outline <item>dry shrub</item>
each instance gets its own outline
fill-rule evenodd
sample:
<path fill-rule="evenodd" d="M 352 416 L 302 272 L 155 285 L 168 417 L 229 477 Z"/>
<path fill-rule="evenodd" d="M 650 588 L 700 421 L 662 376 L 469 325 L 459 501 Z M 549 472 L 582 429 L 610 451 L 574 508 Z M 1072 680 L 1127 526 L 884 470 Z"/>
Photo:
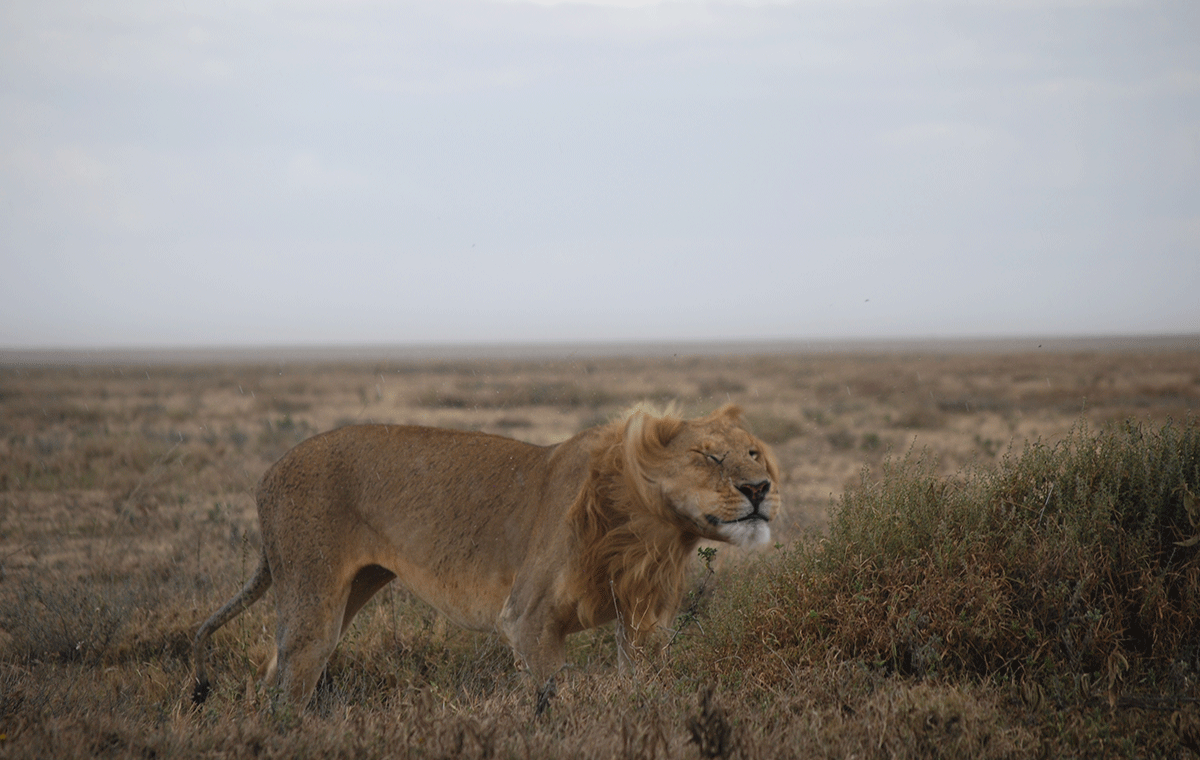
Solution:
<path fill-rule="evenodd" d="M 905 429 L 922 430 L 936 430 L 945 427 L 946 415 L 936 402 L 931 399 L 911 404 L 907 409 L 902 410 L 892 422 L 894 427 Z"/>
<path fill-rule="evenodd" d="M 975 759 L 1028 757 L 1035 754 L 1038 744 L 1036 735 L 1011 716 L 1011 708 L 996 690 L 972 685 L 913 684 L 893 680 L 880 683 L 875 689 L 856 698 L 832 703 L 825 701 L 790 725 L 786 736 L 768 736 L 758 756 L 769 756 L 771 746 L 794 748 L 794 757 L 858 757 Z"/>
<path fill-rule="evenodd" d="M 190 640 L 195 628 L 195 613 L 180 604 L 193 593 L 189 580 L 165 563 L 147 566 L 131 572 L 112 569 L 106 558 L 100 558 L 94 572 L 73 576 L 53 569 L 29 578 L 0 595 L 0 631 L 6 632 L 0 650 L 4 660 L 15 664 L 72 663 L 100 666 L 165 656 L 186 657 L 190 652 Z"/>
<path fill-rule="evenodd" d="M 8 631 L 7 654 L 21 660 L 35 661 L 40 660 L 102 662 L 134 608 L 134 593 L 128 584 L 83 585 L 63 583 L 61 578 L 56 582 L 35 582 L 21 587 L 13 598 L 5 598 L 0 605 L 0 628 Z"/>
<path fill-rule="evenodd" d="M 553 380 L 531 382 L 481 382 L 469 384 L 460 384 L 456 390 L 429 389 L 414 399 L 417 406 L 439 409 L 508 409 L 525 407 L 550 406 L 569 409 L 583 407 L 596 408 L 623 402 L 623 397 L 597 387 L 584 386 L 572 381 Z"/>
<path fill-rule="evenodd" d="M 781 415 L 771 415 L 753 414 L 747 416 L 747 423 L 757 436 L 768 443 L 776 445 L 781 444 L 800 436 L 805 432 L 803 426 L 795 420 Z"/>
<path fill-rule="evenodd" d="M 79 431 L 53 430 L 34 435 L 13 436 L 0 447 L 0 491 L 55 491 L 67 489 L 130 489 L 147 472 L 172 454 L 172 446 L 168 443 L 136 435 L 112 436 L 95 436 Z"/>
<path fill-rule="evenodd" d="M 263 427 L 258 438 L 258 444 L 263 456 L 270 461 L 276 460 L 293 447 L 310 436 L 317 432 L 307 421 L 294 419 L 289 413 L 274 420 L 268 418 L 264 420 Z"/>
<path fill-rule="evenodd" d="M 739 664 L 735 677 L 770 686 L 787 677 L 789 670 L 824 661 L 829 652 L 899 675 L 986 678 L 996 682 L 1033 681 L 1058 705 L 1099 697 L 1115 699 L 1132 688 L 1156 689 L 1180 663 L 1195 668 L 1200 650 L 1200 629 L 1193 620 L 1200 603 L 1200 559 L 1191 538 L 1200 532 L 1200 508 L 1192 495 L 1200 492 L 1200 431 L 1192 420 L 1152 431 L 1130 422 L 1094 434 L 1081 424 L 1059 444 L 1032 443 L 991 470 L 974 469 L 952 479 L 939 478 L 933 462 L 911 455 L 884 465 L 883 477 L 847 492 L 833 514 L 829 538 L 804 541 L 730 581 L 715 605 L 704 646 L 721 652 L 714 660 Z"/>

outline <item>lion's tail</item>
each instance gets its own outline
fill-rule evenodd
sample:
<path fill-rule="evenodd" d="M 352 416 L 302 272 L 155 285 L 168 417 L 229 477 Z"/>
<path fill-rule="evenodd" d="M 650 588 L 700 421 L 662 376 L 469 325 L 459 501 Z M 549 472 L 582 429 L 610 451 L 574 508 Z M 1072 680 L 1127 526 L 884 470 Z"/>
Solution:
<path fill-rule="evenodd" d="M 207 674 L 208 640 L 216 630 L 237 616 L 263 596 L 272 583 L 272 577 L 268 561 L 264 552 L 253 576 L 235 596 L 203 623 L 195 637 L 193 645 L 193 654 L 195 665 L 195 679 L 192 692 L 192 701 L 197 704 L 203 703 L 209 694 L 210 684 Z"/>

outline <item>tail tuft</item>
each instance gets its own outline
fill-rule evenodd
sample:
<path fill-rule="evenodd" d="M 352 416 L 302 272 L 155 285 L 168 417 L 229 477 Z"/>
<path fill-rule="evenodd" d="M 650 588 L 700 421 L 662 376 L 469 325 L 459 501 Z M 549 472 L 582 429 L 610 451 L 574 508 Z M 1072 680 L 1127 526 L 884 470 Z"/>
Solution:
<path fill-rule="evenodd" d="M 192 694 L 192 702 L 198 705 L 204 703 L 208 696 L 211 689 L 210 684 L 207 679 L 202 680 L 198 680 L 195 685 Z"/>

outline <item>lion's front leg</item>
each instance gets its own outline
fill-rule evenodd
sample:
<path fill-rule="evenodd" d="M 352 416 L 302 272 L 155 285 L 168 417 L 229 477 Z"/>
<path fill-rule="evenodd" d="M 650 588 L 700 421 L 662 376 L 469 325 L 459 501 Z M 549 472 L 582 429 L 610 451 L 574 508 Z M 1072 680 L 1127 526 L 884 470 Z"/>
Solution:
<path fill-rule="evenodd" d="M 565 630 L 544 606 L 536 606 L 519 611 L 510 595 L 500 614 L 498 627 L 512 648 L 518 664 L 531 675 L 537 687 L 537 703 L 536 714 L 541 715 L 557 691 L 555 677 L 565 663 Z"/>
<path fill-rule="evenodd" d="M 529 628 L 510 641 L 517 659 L 522 663 L 540 689 L 545 689 L 563 667 L 565 663 L 565 637 L 557 626 L 540 626 L 529 626 Z"/>
<path fill-rule="evenodd" d="M 552 676 L 538 689 L 535 713 L 535 717 L 540 716 L 549 705 L 550 701 L 557 693 L 556 679 Z"/>

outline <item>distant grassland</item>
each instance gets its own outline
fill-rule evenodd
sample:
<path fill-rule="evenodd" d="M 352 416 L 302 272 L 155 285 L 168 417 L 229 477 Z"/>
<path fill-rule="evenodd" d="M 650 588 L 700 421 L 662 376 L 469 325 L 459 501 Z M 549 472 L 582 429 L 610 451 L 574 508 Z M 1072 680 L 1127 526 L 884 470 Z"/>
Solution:
<path fill-rule="evenodd" d="M 1137 350 L 1034 354 L 610 357 L 605 359 L 221 366 L 0 367 L 0 757 L 1053 757 L 1183 757 L 1200 752 L 1200 625 L 1200 433 L 1193 415 L 1200 405 L 1200 351 Z M 644 399 L 676 401 L 689 415 L 735 400 L 782 460 L 786 514 L 775 531 L 779 546 L 747 557 L 721 546 L 713 563 L 697 560 L 693 586 L 665 653 L 647 653 L 634 680 L 617 677 L 611 631 L 582 633 L 571 640 L 570 669 L 548 716 L 532 721 L 532 687 L 514 670 L 510 652 L 495 637 L 459 632 L 396 586 L 384 590 L 361 615 L 335 653 L 309 716 L 277 711 L 255 680 L 274 628 L 269 599 L 220 632 L 214 646 L 215 693 L 198 711 L 185 705 L 191 638 L 200 621 L 232 594 L 253 568 L 258 537 L 251 492 L 265 467 L 300 439 L 338 425 L 371 420 L 483 429 L 541 443 L 554 442 Z"/>

